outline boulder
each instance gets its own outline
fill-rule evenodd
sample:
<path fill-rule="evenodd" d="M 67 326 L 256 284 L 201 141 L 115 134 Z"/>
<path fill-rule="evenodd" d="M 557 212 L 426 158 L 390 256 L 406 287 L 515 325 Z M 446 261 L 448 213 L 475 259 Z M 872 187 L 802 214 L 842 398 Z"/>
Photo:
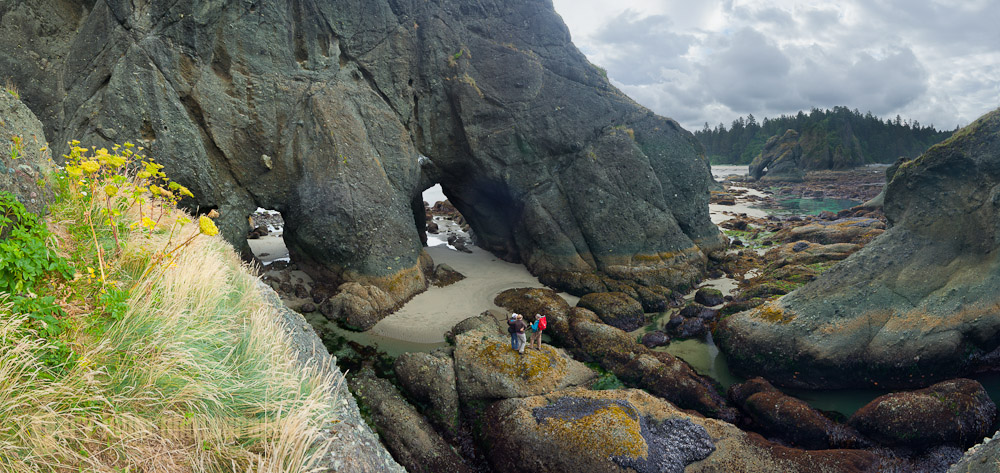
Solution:
<path fill-rule="evenodd" d="M 709 307 L 723 304 L 725 302 L 723 294 L 720 290 L 712 288 L 699 288 L 694 297 L 695 302 Z"/>
<path fill-rule="evenodd" d="M 644 334 L 641 339 L 641 343 L 648 348 L 653 348 L 668 345 L 670 341 L 670 337 L 664 332 L 658 330 Z"/>
<path fill-rule="evenodd" d="M 670 333 L 676 338 L 681 339 L 700 338 L 709 332 L 710 329 L 706 320 L 695 317 L 693 318 L 686 318 L 675 328 Z"/>
<path fill-rule="evenodd" d="M 794 243 L 789 243 L 773 247 L 765 253 L 764 259 L 769 268 L 773 269 L 791 265 L 804 265 L 843 260 L 862 247 L 860 245 L 849 243 L 822 244 L 801 241 Z"/>
<path fill-rule="evenodd" d="M 762 378 L 754 378 L 744 383 L 732 385 L 729 390 L 729 399 L 749 417 L 748 428 L 761 433 L 771 438 L 777 438 L 793 446 L 808 449 L 855 448 L 866 445 L 858 433 L 851 428 L 835 422 L 831 420 L 805 402 L 783 393 Z"/>
<path fill-rule="evenodd" d="M 438 287 L 444 287 L 455 283 L 465 278 L 465 276 L 452 268 L 452 267 L 446 264 L 440 264 L 435 267 L 431 277 L 433 284 Z"/>
<path fill-rule="evenodd" d="M 488 457 L 493 470 L 499 472 L 591 472 L 595 473 L 635 471 L 641 473 L 680 472 L 733 472 L 750 473 L 782 471 L 795 472 L 852 472 L 871 471 L 877 458 L 869 452 L 838 450 L 812 452 L 784 447 L 744 432 L 725 422 L 690 414 L 657 397 L 636 389 L 601 391 L 573 389 L 542 396 L 499 401 L 490 406 L 484 415 L 484 435 L 489 445 Z"/>
<path fill-rule="evenodd" d="M 547 327 L 545 333 L 552 337 L 556 342 L 566 345 L 569 341 L 569 336 L 568 314 L 571 309 L 568 303 L 553 290 L 546 288 L 517 288 L 503 291 L 495 297 L 494 303 L 512 312 L 521 314 L 533 322 L 535 314 L 541 314 L 546 316 Z"/>
<path fill-rule="evenodd" d="M 460 455 L 448 445 L 418 411 L 407 402 L 390 381 L 375 377 L 371 371 L 364 371 L 349 382 L 350 389 L 359 402 L 366 406 L 373 422 L 385 445 L 399 463 L 405 467 L 407 472 L 423 472 L 430 473 L 443 472 L 470 473 L 474 471 L 466 465 Z"/>
<path fill-rule="evenodd" d="M 624 293 L 618 292 L 589 293 L 580 299 L 577 306 L 593 311 L 603 321 L 609 325 L 627 331 L 633 331 L 644 325 L 645 317 L 641 304 Z"/>
<path fill-rule="evenodd" d="M 588 272 L 558 271 L 550 271 L 539 275 L 539 281 L 547 286 L 560 290 L 579 297 L 591 293 L 607 291 L 607 287 L 604 282 L 604 278 L 596 273 Z"/>
<path fill-rule="evenodd" d="M 280 209 L 285 220 L 284 237 L 292 258 L 318 280 L 337 286 L 348 281 L 378 288 L 399 304 L 427 288 L 420 229 L 413 216 L 423 213 L 421 192 L 435 183 L 441 184 L 483 248 L 541 274 L 549 271 L 600 272 L 613 278 L 674 287 L 700 278 L 708 254 L 722 249 L 724 239 L 708 215 L 710 167 L 696 138 L 673 120 L 656 115 L 621 93 L 572 43 L 569 31 L 550 2 L 492 0 L 471 6 L 456 0 L 410 3 L 379 0 L 360 2 L 304 0 L 260 8 L 258 4 L 201 0 L 182 2 L 83 2 L 11 0 L 0 25 L 0 69 L 17 84 L 54 144 L 77 138 L 90 147 L 135 140 L 196 196 L 180 203 L 188 208 L 218 208 L 221 233 L 233 244 L 246 250 L 247 218 L 257 206 Z"/>
<path fill-rule="evenodd" d="M 660 312 L 665 310 L 669 307 L 673 300 L 674 294 L 671 290 L 665 287 L 657 285 L 651 286 L 639 286 L 636 290 L 637 298 L 641 304 L 643 312 L 649 313 L 654 312 Z"/>
<path fill-rule="evenodd" d="M 916 387 L 994 367 L 1000 354 L 1000 317 L 996 317 L 1000 284 L 1000 240 L 992 222 L 1000 221 L 1000 205 L 993 205 L 994 189 L 1000 182 L 1000 110 L 989 113 L 914 160 L 901 164 L 886 188 L 884 211 L 890 226 L 881 236 L 805 285 L 776 301 L 723 319 L 714 334 L 733 371 L 742 375 L 762 375 L 776 384 L 821 389 L 873 386 L 884 388 Z"/>
<path fill-rule="evenodd" d="M 369 329 L 395 308 L 395 300 L 377 286 L 363 285 L 354 282 L 341 285 L 336 295 L 323 303 L 319 307 L 320 311 L 329 319 L 348 329 L 365 331 Z"/>
<path fill-rule="evenodd" d="M 423 411 L 425 415 L 441 432 L 445 432 L 452 439 L 457 438 L 460 421 L 459 416 L 459 404 L 453 359 L 446 353 L 431 354 L 419 352 L 408 352 L 399 356 L 394 363 L 394 370 L 400 385 L 409 398 L 419 405 L 429 406 Z"/>
<path fill-rule="evenodd" d="M 454 359 L 458 393 L 463 402 L 524 397 L 550 392 L 574 385 L 581 385 L 595 378 L 594 372 L 581 363 L 572 359 L 565 351 L 543 344 L 541 350 L 526 348 L 522 355 L 511 348 L 509 337 L 495 335 L 479 330 L 473 330 L 456 336 Z"/>
<path fill-rule="evenodd" d="M 570 330 L 575 341 L 573 351 L 577 358 L 598 363 L 605 369 L 613 373 L 628 386 L 645 389 L 651 393 L 664 398 L 685 409 L 693 409 L 705 415 L 728 420 L 736 420 L 736 412 L 718 393 L 712 381 L 699 375 L 685 362 L 665 352 L 652 351 L 638 343 L 628 333 L 603 323 L 590 311 L 582 309 L 570 313 Z"/>
<path fill-rule="evenodd" d="M 456 324 L 445 336 L 446 340 L 453 341 L 458 335 L 475 330 L 482 331 L 491 335 L 500 335 L 507 334 L 507 327 L 504 321 L 507 315 L 497 310 L 487 310 L 478 316 L 465 319 Z"/>
<path fill-rule="evenodd" d="M 908 392 L 899 392 L 881 396 L 860 409 L 850 418 L 849 424 L 863 434 L 884 445 L 923 448 L 945 444 L 968 448 L 991 434 L 997 414 L 996 406 L 980 383 L 973 380 L 960 378 L 937 383 L 927 388 Z"/>

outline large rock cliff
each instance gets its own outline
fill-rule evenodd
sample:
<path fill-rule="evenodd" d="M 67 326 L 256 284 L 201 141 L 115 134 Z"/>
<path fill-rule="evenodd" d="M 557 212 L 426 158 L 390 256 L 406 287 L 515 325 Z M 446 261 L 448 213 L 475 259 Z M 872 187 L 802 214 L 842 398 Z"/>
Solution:
<path fill-rule="evenodd" d="M 437 181 L 471 226 L 480 245 L 507 259 L 523 261 L 535 274 L 557 271 L 601 272 L 613 277 L 666 285 L 686 284 L 700 272 L 706 253 L 721 248 L 722 238 L 707 216 L 709 170 L 698 142 L 675 122 L 651 113 L 620 93 L 571 43 L 569 33 L 548 0 L 422 1 L 388 0 L 294 0 L 283 2 L 199 0 L 190 2 L 13 0 L 0 4 L 0 69 L 14 78 L 54 144 L 76 138 L 91 145 L 135 139 L 199 197 L 187 207 L 221 210 L 221 230 L 231 242 L 245 248 L 246 217 L 258 206 L 281 211 L 286 223 L 284 236 L 292 255 L 330 283 L 359 282 L 400 303 L 426 287 L 420 235 L 424 224 L 420 193 Z M 381 304 L 368 304 L 370 311 L 387 312 Z"/>
<path fill-rule="evenodd" d="M 780 384 L 813 388 L 835 388 L 877 385 L 884 388 L 918 386 L 995 367 L 1000 354 L 1000 184 L 1000 108 L 984 116 L 916 159 L 900 165 L 885 188 L 884 209 L 890 228 L 872 242 L 812 282 L 773 303 L 722 320 L 716 338 L 735 372 L 762 375 Z"/>

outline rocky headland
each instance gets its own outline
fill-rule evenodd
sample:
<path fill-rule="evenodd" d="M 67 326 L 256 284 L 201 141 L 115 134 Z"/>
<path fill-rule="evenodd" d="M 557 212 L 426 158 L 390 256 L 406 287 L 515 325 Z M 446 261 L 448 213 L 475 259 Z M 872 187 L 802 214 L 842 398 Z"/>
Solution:
<path fill-rule="evenodd" d="M 17 84 L 54 144 L 76 139 L 93 145 L 134 140 L 175 173 L 171 177 L 191 189 L 198 199 L 181 203 L 191 210 L 219 209 L 221 231 L 236 247 L 246 249 L 247 217 L 258 207 L 280 211 L 285 221 L 284 237 L 291 255 L 307 272 L 333 289 L 338 321 L 363 331 L 426 287 L 431 264 L 420 244 L 425 225 L 420 192 L 438 182 L 472 229 L 478 245 L 508 260 L 523 262 L 533 273 L 566 272 L 594 273 L 647 285 L 687 286 L 702 275 L 707 254 L 722 248 L 724 241 L 707 216 L 709 169 L 698 141 L 674 121 L 653 114 L 618 91 L 571 43 L 568 31 L 549 3 L 530 1 L 490 1 L 474 5 L 448 0 L 415 3 L 312 0 L 276 5 L 199 2 L 133 4 L 129 2 L 66 3 L 15 1 L 4 6 L 0 66 Z"/>
<path fill-rule="evenodd" d="M 994 256 L 996 211 L 991 199 L 998 174 L 1000 111 L 986 115 L 916 159 L 899 166 L 886 186 L 884 210 L 888 229 L 869 244 L 810 283 L 775 302 L 724 319 L 716 336 L 736 371 L 757 374 L 784 385 L 817 388 L 864 386 L 902 387 L 925 386 L 936 381 L 992 368 L 1000 340 L 996 336 L 1000 323 L 996 315 L 997 265 Z"/>

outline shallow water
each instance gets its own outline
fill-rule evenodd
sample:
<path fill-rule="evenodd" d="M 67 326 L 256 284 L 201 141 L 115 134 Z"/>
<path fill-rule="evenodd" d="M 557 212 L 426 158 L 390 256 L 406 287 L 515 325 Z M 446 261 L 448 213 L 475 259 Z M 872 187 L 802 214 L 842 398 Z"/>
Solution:
<path fill-rule="evenodd" d="M 780 208 L 766 209 L 767 213 L 779 215 L 815 215 L 825 211 L 836 213 L 841 210 L 850 208 L 862 204 L 863 202 L 853 200 L 825 198 L 809 198 L 791 197 L 787 198 L 775 197 L 775 201 L 781 206 Z"/>

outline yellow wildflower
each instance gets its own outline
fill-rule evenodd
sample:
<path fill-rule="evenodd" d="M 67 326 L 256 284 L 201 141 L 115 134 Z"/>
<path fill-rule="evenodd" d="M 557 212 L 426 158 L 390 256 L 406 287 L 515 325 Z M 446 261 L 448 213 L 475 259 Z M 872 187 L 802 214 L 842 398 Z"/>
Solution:
<path fill-rule="evenodd" d="M 157 224 L 151 218 L 147 217 L 142 217 L 142 225 L 148 229 L 152 229 Z"/>
<path fill-rule="evenodd" d="M 100 170 L 100 165 L 97 161 L 89 160 L 81 163 L 80 165 L 84 172 L 88 174 L 93 174 Z"/>
<path fill-rule="evenodd" d="M 65 167 L 67 174 L 74 177 L 78 177 L 82 176 L 83 170 L 80 166 L 68 165 Z"/>
<path fill-rule="evenodd" d="M 199 226 L 201 233 L 210 236 L 216 236 L 219 232 L 218 228 L 212 220 L 206 216 L 203 215 L 199 217 Z"/>
<path fill-rule="evenodd" d="M 104 190 L 107 195 L 107 196 L 111 197 L 115 196 L 118 192 L 118 188 L 114 185 L 113 184 L 109 184 L 104 187 Z"/>

